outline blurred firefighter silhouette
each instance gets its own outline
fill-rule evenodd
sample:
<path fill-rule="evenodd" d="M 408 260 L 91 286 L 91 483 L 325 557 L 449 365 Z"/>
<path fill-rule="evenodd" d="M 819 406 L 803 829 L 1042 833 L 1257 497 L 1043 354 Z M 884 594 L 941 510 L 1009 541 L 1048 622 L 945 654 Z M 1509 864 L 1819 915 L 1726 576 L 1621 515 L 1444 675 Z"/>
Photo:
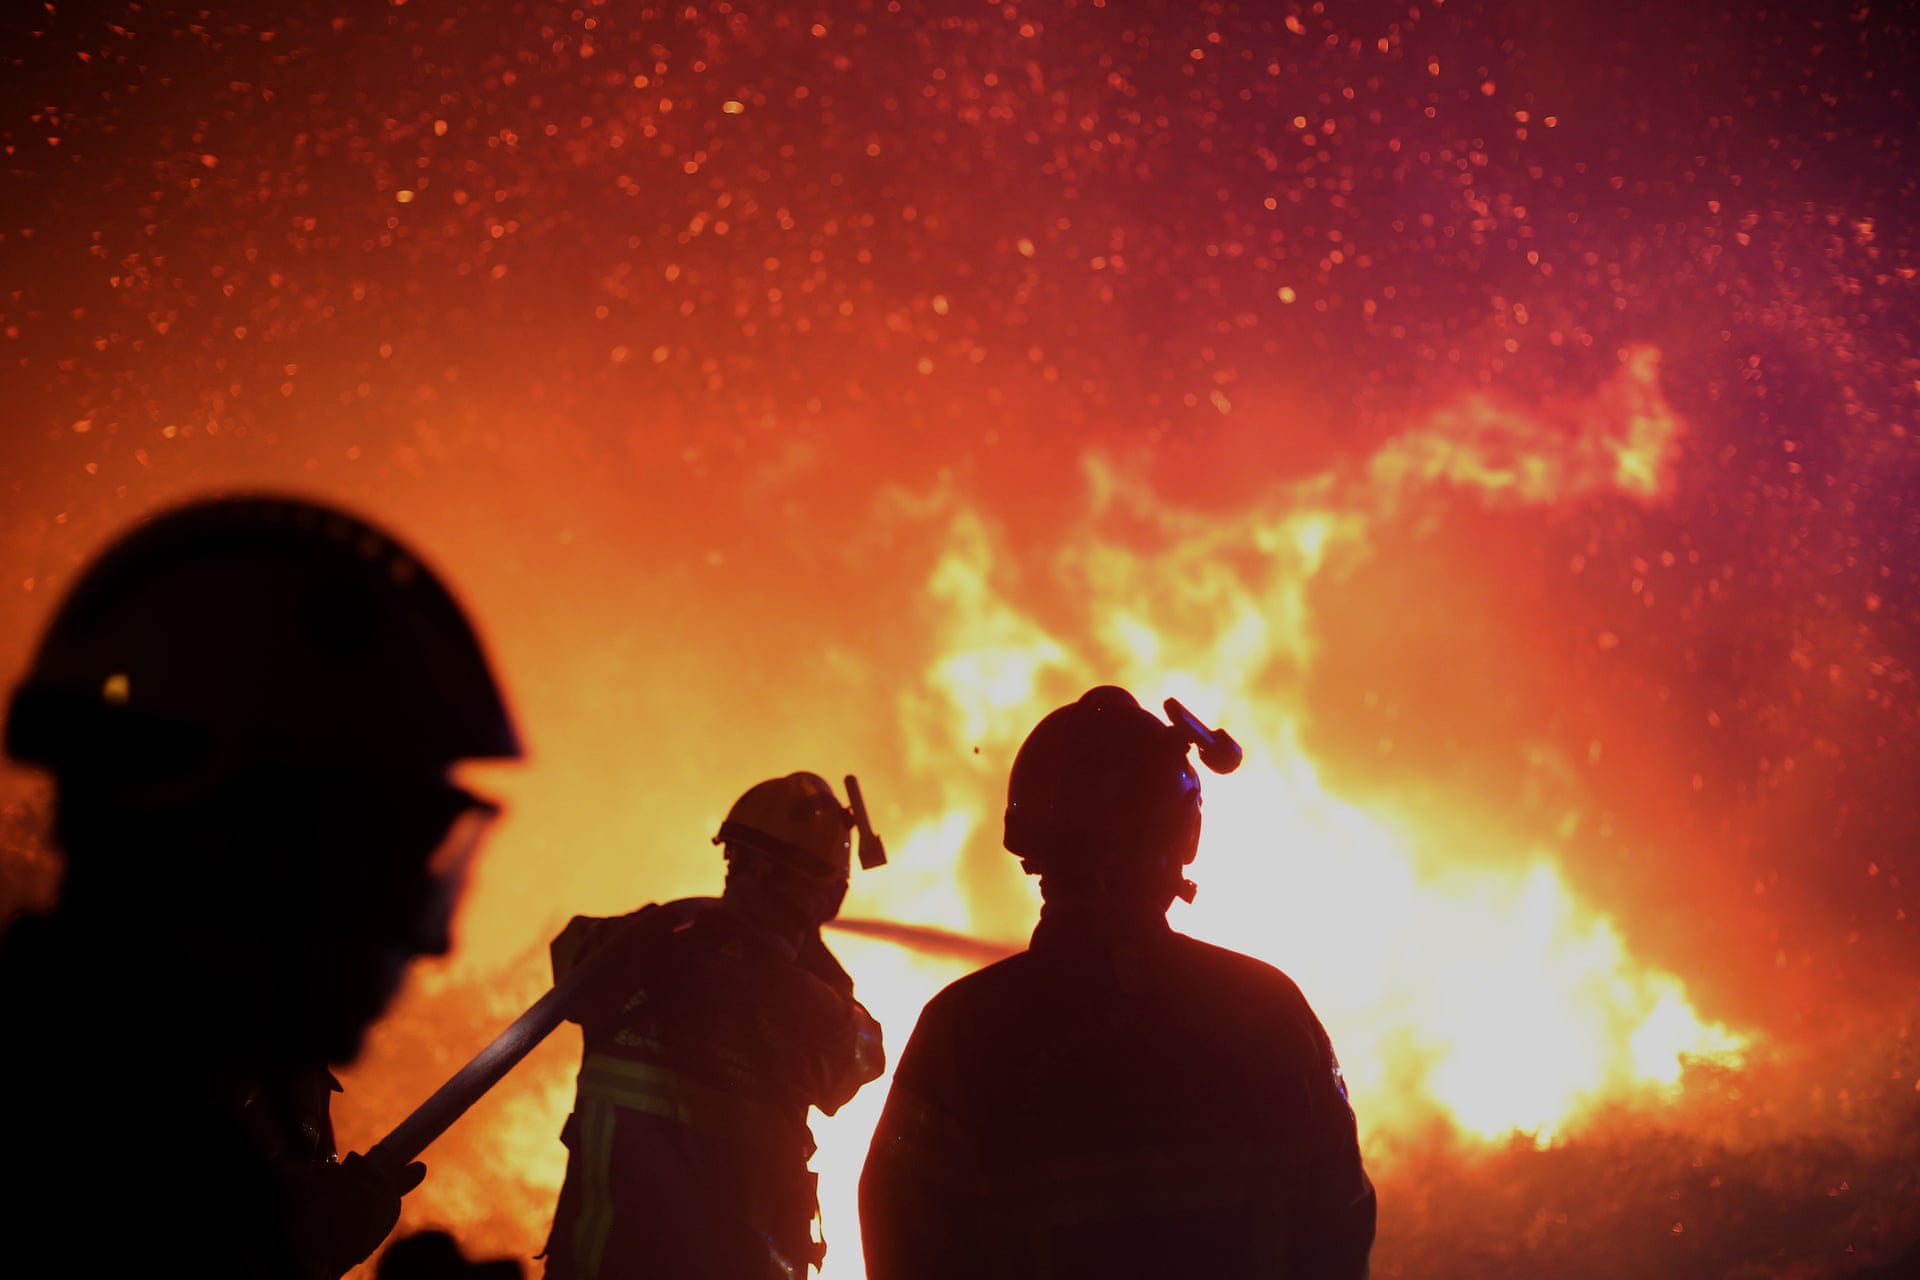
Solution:
<path fill-rule="evenodd" d="M 847 778 L 850 806 L 842 807 L 824 778 L 796 773 L 757 784 L 736 801 L 713 841 L 724 846 L 727 869 L 723 896 L 656 904 L 614 919 L 576 917 L 551 946 L 556 980 L 589 963 L 599 971 L 572 1016 L 583 1028 L 583 1056 L 575 1107 L 562 1135 L 571 1155 L 545 1256 L 549 1280 L 648 1275 L 687 1280 L 802 1278 L 823 1258 L 807 1109 L 831 1115 L 884 1069 L 880 1026 L 854 998 L 852 982 L 820 940 L 820 926 L 836 917 L 850 880 L 850 831 L 859 828 L 864 867 L 884 861 L 854 778 Z"/>
<path fill-rule="evenodd" d="M 3 1203 L 9 1268 L 17 1274 L 133 1274 L 187 1266 L 208 1277 L 336 1276 L 370 1254 L 395 1223 L 400 1197 L 425 1171 L 334 1161 L 327 1064 L 351 1060 L 416 956 L 447 952 L 450 915 L 492 806 L 451 781 L 459 760 L 518 758 L 521 744 L 478 640 L 456 601 L 412 553 L 361 519 L 301 500 L 255 496 L 196 501 L 146 520 L 91 562 L 62 601 L 11 704 L 5 735 L 8 755 L 49 772 L 55 789 L 54 839 L 66 862 L 59 900 L 50 915 L 20 919 L 0 942 L 0 1010 L 10 1047 L 0 1064 L 0 1138 L 18 1176 Z"/>
<path fill-rule="evenodd" d="M 1197 1276 L 1352 1278 L 1366 1276 L 1375 1225 L 1375 1194 L 1361 1163 L 1353 1115 L 1328 1037 L 1296 985 L 1272 966 L 1174 933 L 1164 919 L 1173 898 L 1194 893 L 1183 871 L 1197 853 L 1201 790 L 1187 748 L 1218 772 L 1238 765 L 1238 747 L 1169 700 L 1172 726 L 1145 710 L 1125 690 L 1104 685 L 1046 716 L 1024 742 L 1011 770 L 1004 843 L 1040 881 L 1045 906 L 1027 951 L 954 982 L 928 1004 L 903 1054 L 861 1178 L 861 1218 L 870 1280 Z"/>

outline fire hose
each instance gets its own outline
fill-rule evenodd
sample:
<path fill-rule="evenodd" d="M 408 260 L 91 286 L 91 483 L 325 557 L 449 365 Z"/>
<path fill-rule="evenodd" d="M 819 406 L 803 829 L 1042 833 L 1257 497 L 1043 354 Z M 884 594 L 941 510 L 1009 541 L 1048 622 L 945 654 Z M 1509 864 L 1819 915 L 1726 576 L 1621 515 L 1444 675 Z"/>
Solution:
<path fill-rule="evenodd" d="M 582 992 L 631 953 L 617 941 L 584 958 L 365 1153 L 365 1159 L 395 1171 L 414 1161 L 566 1019 Z M 830 921 L 827 927 L 934 954 L 983 963 L 1003 958 L 1019 949 L 943 930 L 886 921 L 853 918 Z"/>
<path fill-rule="evenodd" d="M 365 1158 L 389 1169 L 400 1169 L 412 1162 L 565 1020 L 580 995 L 630 950 L 616 941 L 586 957 L 486 1045 L 368 1151 Z"/>

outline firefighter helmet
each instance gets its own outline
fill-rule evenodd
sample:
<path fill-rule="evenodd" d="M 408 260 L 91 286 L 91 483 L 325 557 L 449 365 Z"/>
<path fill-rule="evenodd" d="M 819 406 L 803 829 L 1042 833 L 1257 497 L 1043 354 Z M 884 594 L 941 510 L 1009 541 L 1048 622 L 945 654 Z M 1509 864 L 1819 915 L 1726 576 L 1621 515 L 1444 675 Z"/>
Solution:
<path fill-rule="evenodd" d="M 67 592 L 12 703 L 4 740 L 8 754 L 56 773 L 146 783 L 257 772 L 350 771 L 364 774 L 433 772 L 466 758 L 518 758 L 521 743 L 478 639 L 457 602 L 415 555 L 382 530 L 339 510 L 287 497 L 249 496 L 195 501 L 152 517 L 104 551 Z"/>
<path fill-rule="evenodd" d="M 827 780 L 814 773 L 798 772 L 756 784 L 735 801 L 712 843 L 748 850 L 768 857 L 809 879 L 845 882 L 850 878 L 851 850 L 850 832 L 859 824 L 854 812 L 840 804 Z"/>
<path fill-rule="evenodd" d="M 1172 878 L 1195 858 L 1202 821 L 1199 777 L 1186 757 L 1191 737 L 1141 707 L 1128 691 L 1114 686 L 1100 686 L 1046 716 L 1028 736 L 1017 755 L 1009 779 L 1004 844 L 1032 875 L 1071 865 L 1087 866 L 1086 858 L 1163 867 Z"/>

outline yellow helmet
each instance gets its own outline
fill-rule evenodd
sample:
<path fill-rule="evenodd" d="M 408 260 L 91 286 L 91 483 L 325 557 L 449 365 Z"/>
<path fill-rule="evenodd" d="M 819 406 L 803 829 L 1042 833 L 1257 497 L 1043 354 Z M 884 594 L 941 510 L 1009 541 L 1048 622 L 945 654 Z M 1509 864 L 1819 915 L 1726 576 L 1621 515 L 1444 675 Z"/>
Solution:
<path fill-rule="evenodd" d="M 808 877 L 846 882 L 850 876 L 851 830 L 861 831 L 860 859 L 863 867 L 873 868 L 885 862 L 884 848 L 872 831 L 856 778 L 849 775 L 846 780 L 852 806 L 842 806 L 826 779 L 812 773 L 798 772 L 754 785 L 735 802 L 712 842 L 761 853 Z"/>

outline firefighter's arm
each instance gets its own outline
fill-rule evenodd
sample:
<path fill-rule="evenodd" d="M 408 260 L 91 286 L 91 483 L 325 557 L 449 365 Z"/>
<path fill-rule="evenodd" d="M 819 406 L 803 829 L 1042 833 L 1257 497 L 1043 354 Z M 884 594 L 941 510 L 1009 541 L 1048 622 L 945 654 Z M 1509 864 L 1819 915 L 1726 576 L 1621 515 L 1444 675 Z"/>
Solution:
<path fill-rule="evenodd" d="M 946 1101 L 952 1096 L 956 1068 L 937 1012 L 923 1020 L 906 1046 L 876 1129 L 859 1184 L 859 1210 L 868 1280 L 975 1280 L 994 1271 L 982 1250 L 981 1171 L 973 1134 L 955 1119 Z"/>
<path fill-rule="evenodd" d="M 640 922 L 658 909 L 655 904 L 626 915 L 610 918 L 575 916 L 550 945 L 551 964 L 556 983 L 562 980 L 582 963 L 618 940 L 631 939 Z M 580 1022 L 583 1016 L 595 1007 L 590 995 L 578 1004 L 568 1017 L 569 1021 Z"/>
<path fill-rule="evenodd" d="M 824 1114 L 831 1115 L 854 1097 L 861 1088 L 881 1075 L 885 1067 L 885 1054 L 881 1026 L 861 1004 L 850 999 L 845 1031 L 827 1051 L 824 1063 L 822 1096 L 814 1103 Z"/>
<path fill-rule="evenodd" d="M 1357 1126 L 1341 1070 L 1327 1035 L 1316 1019 L 1309 1013 L 1317 1067 L 1308 1080 L 1311 1156 L 1313 1162 L 1307 1184 L 1314 1202 L 1299 1216 L 1302 1224 L 1294 1260 L 1304 1274 L 1336 1280 L 1367 1280 L 1370 1270 L 1369 1258 L 1376 1231 L 1377 1202 L 1374 1188 L 1364 1168 L 1357 1138 Z"/>
<path fill-rule="evenodd" d="M 790 1016 L 784 1029 L 787 1050 L 803 1055 L 809 1102 L 827 1115 L 832 1115 L 866 1084 L 882 1075 L 886 1064 L 881 1025 L 853 996 L 852 981 L 816 936 L 802 945 L 779 1001 Z"/>

